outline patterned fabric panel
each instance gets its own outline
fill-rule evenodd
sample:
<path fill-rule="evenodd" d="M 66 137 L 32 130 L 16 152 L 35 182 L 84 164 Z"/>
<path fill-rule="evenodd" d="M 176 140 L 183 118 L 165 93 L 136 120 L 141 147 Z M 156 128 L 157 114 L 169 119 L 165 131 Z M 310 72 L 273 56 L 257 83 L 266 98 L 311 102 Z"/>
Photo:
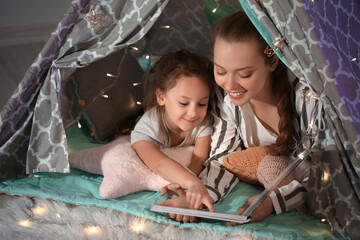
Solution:
<path fill-rule="evenodd" d="M 312 97 L 318 98 L 320 109 L 323 113 L 317 116 L 313 134 L 322 128 L 321 124 L 325 124 L 325 130 L 319 132 L 312 154 L 312 166 L 308 185 L 309 189 L 309 206 L 315 215 L 328 221 L 336 232 L 344 237 L 359 237 L 359 232 L 355 229 L 360 220 L 359 210 L 360 206 L 360 186 L 355 182 L 359 182 L 360 168 L 359 160 L 360 146 L 359 135 L 356 134 L 357 112 L 347 107 L 344 103 L 358 104 L 359 98 L 359 81 L 353 75 L 354 69 L 349 67 L 350 63 L 348 57 L 342 57 L 346 51 L 341 50 L 336 41 L 325 34 L 327 30 L 322 22 L 317 18 L 321 18 L 321 14 L 308 11 L 316 9 L 313 1 L 292 0 L 286 1 L 259 1 L 251 0 L 241 2 L 245 10 L 248 3 L 251 9 L 247 14 L 255 14 L 274 40 L 280 40 L 280 50 L 289 67 L 298 77 L 303 76 L 312 92 Z M 359 6 L 358 2 L 350 1 L 345 8 L 347 12 L 355 13 Z M 338 9 L 339 1 L 326 1 L 326 8 L 333 6 Z M 350 43 L 347 47 L 351 47 L 351 39 L 357 36 L 349 33 L 348 38 Z M 342 27 L 343 31 L 352 30 L 353 26 Z M 345 17 L 351 21 L 353 16 Z M 340 23 L 336 26 L 341 29 Z M 337 59 L 343 59 L 344 65 L 341 61 Z M 346 91 L 340 89 L 344 87 Z"/>
<path fill-rule="evenodd" d="M 40 170 L 47 168 L 52 164 L 50 168 L 52 171 L 69 172 L 68 164 L 63 160 L 58 163 L 50 162 L 50 158 L 53 153 L 59 152 L 58 145 L 59 141 L 65 137 L 62 127 L 62 121 L 57 113 L 58 109 L 58 105 L 51 94 L 54 94 L 55 83 L 50 81 L 51 70 L 49 70 L 52 62 L 55 58 L 59 47 L 63 44 L 65 37 L 78 17 L 82 7 L 86 4 L 87 0 L 79 1 L 73 3 L 66 15 L 58 25 L 57 29 L 52 35 L 40 53 L 35 61 L 27 71 L 24 77 L 16 90 L 1 113 L 0 130 L 1 134 L 0 139 L 0 178 L 11 177 L 21 177 L 34 171 L 28 167 L 34 165 L 38 165 Z M 35 146 L 34 140 L 39 140 L 41 138 L 44 144 L 55 143 L 54 151 L 50 150 L 48 154 L 45 154 L 38 149 L 34 149 L 30 154 L 30 160 L 26 158 L 30 142 Z M 39 132 L 35 133 L 31 132 L 33 125 L 38 125 Z M 62 155 L 63 159 L 67 159 L 62 145 Z M 38 118 L 34 118 L 35 112 L 39 111 L 40 106 L 44 108 L 40 112 L 35 114 Z M 42 144 L 37 144 L 36 148 L 43 148 Z M 53 135 L 57 135 L 56 139 L 51 139 Z M 46 112 L 53 113 L 51 117 Z"/>
<path fill-rule="evenodd" d="M 350 120 L 357 131 L 348 132 L 351 142 L 356 142 L 360 133 L 360 92 L 356 90 L 360 88 L 360 50 L 359 46 L 360 38 L 360 31 L 358 30 L 360 26 L 360 2 L 353 0 L 343 2 L 333 1 L 314 1 L 313 3 L 305 5 L 306 11 L 310 17 L 312 26 L 319 39 L 319 44 L 328 62 L 326 71 L 333 73 L 334 82 L 341 97 L 342 102 L 339 107 L 340 115 L 344 114 L 347 110 L 351 118 Z M 357 144 L 358 151 L 360 146 Z"/>
<path fill-rule="evenodd" d="M 92 62 L 140 40 L 152 26 L 168 2 L 167 0 L 145 1 L 98 1 L 76 0 L 63 18 L 47 43 L 42 50 L 37 59 L 27 72 L 24 78 L 4 109 L 1 113 L 0 127 L 1 131 L 0 142 L 0 178 L 22 176 L 36 172 L 69 172 L 67 153 L 66 135 L 61 116 L 58 95 L 61 90 L 61 81 L 67 77 L 78 67 L 85 66 Z"/>

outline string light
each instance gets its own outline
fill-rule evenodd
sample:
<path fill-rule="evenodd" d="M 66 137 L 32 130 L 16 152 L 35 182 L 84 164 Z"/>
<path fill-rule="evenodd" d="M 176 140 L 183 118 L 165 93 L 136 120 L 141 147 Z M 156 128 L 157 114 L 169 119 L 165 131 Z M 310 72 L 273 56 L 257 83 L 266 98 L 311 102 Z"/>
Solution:
<path fill-rule="evenodd" d="M 353 62 L 357 60 L 357 58 L 355 57 L 353 58 L 349 61 Z"/>
<path fill-rule="evenodd" d="M 303 160 L 305 157 L 306 153 L 305 152 L 301 152 L 298 156 L 298 158 Z"/>
<path fill-rule="evenodd" d="M 138 233 L 144 230 L 145 228 L 145 223 L 142 221 L 135 221 L 131 223 L 131 228 L 134 232 Z"/>
<path fill-rule="evenodd" d="M 89 235 L 96 235 L 100 233 L 101 231 L 100 227 L 96 226 L 89 226 L 85 228 L 84 231 Z"/>
<path fill-rule="evenodd" d="M 115 77 L 118 77 L 112 74 L 108 73 L 107 73 L 106 76 L 111 77 L 117 78 Z"/>
<path fill-rule="evenodd" d="M 101 95 L 102 97 L 108 99 L 109 97 L 109 95 L 105 94 L 102 90 Z"/>
<path fill-rule="evenodd" d="M 31 222 L 28 220 L 21 220 L 17 223 L 21 226 L 24 227 L 30 227 L 31 226 Z"/>
<path fill-rule="evenodd" d="M 138 82 L 137 83 L 133 83 L 133 86 L 137 86 L 143 84 Z"/>
<path fill-rule="evenodd" d="M 78 128 L 82 128 L 82 126 L 80 122 L 78 120 L 77 123 Z"/>
<path fill-rule="evenodd" d="M 301 100 L 307 102 L 305 103 L 309 103 L 311 99 L 312 100 L 318 100 L 318 97 L 315 95 L 313 91 L 308 89 L 309 90 L 302 90 L 301 96 Z"/>
<path fill-rule="evenodd" d="M 40 216 L 44 215 L 48 210 L 47 207 L 43 206 L 45 207 L 38 207 L 31 209 L 32 212 L 37 215 Z"/>
<path fill-rule="evenodd" d="M 160 26 L 160 28 L 167 29 L 171 28 L 170 27 L 169 25 L 162 25 L 164 26 Z"/>
<path fill-rule="evenodd" d="M 220 8 L 220 4 L 221 5 L 219 0 L 216 0 L 216 5 L 217 3 L 216 7 L 212 10 L 212 13 L 214 13 Z"/>
<path fill-rule="evenodd" d="M 143 103 L 140 101 L 135 102 L 138 104 L 136 105 L 141 105 Z"/>
<path fill-rule="evenodd" d="M 136 51 L 140 50 L 138 48 L 134 46 L 131 46 L 129 47 Z"/>
<path fill-rule="evenodd" d="M 326 222 L 326 219 L 321 219 L 321 222 Z"/>
<path fill-rule="evenodd" d="M 325 170 L 323 172 L 322 179 L 325 183 L 326 182 L 328 181 L 330 177 L 329 173 Z"/>

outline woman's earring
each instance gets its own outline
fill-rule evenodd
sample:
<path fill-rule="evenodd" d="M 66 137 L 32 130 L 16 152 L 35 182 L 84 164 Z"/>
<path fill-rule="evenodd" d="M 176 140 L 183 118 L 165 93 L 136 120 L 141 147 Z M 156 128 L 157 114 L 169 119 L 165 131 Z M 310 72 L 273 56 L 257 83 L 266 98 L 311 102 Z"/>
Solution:
<path fill-rule="evenodd" d="M 272 57 L 275 53 L 275 51 L 269 46 L 267 46 L 265 50 L 264 49 L 264 53 L 268 56 L 266 57 Z"/>

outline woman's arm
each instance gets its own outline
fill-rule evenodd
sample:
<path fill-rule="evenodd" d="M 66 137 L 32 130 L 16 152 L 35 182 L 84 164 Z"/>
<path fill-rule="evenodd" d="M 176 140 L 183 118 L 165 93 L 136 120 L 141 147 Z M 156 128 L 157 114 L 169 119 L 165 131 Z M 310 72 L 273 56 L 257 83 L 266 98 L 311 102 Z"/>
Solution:
<path fill-rule="evenodd" d="M 192 156 L 191 161 L 191 162 L 188 168 L 197 176 L 198 176 L 201 171 L 202 171 L 204 167 L 203 165 L 206 160 L 209 156 L 210 150 L 211 135 L 202 137 L 196 139 L 195 145 Z"/>

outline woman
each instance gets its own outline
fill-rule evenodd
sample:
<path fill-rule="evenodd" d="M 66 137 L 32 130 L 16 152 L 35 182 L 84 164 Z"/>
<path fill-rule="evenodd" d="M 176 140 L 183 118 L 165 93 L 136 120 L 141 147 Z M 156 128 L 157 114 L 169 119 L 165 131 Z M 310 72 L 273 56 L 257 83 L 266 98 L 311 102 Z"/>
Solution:
<path fill-rule="evenodd" d="M 295 114 L 308 116 L 307 112 L 315 106 L 313 102 L 306 106 L 301 100 L 301 93 L 303 86 L 297 81 L 292 83 L 289 78 L 287 68 L 271 50 L 244 12 L 237 12 L 221 19 L 215 30 L 214 55 L 214 74 L 217 85 L 222 88 L 216 88 L 214 104 L 212 108 L 212 114 L 214 118 L 210 158 L 206 162 L 204 171 L 199 176 L 207 188 L 215 204 L 219 202 L 232 190 L 239 180 L 223 166 L 222 158 L 230 153 L 257 146 L 268 146 L 270 155 L 289 156 L 295 151 L 295 147 L 308 126 L 299 126 Z M 251 214 L 251 221 L 261 221 L 273 212 L 280 213 L 292 210 L 304 203 L 305 189 L 301 183 L 295 180 L 290 183 L 274 190 Z M 182 193 L 180 197 L 174 198 L 164 203 L 165 205 L 188 207 L 183 200 Z M 258 197 L 253 195 L 235 214 L 242 214 L 249 205 Z M 185 216 L 169 215 L 179 221 L 192 221 L 195 219 Z M 230 226 L 236 223 L 229 223 Z"/>

